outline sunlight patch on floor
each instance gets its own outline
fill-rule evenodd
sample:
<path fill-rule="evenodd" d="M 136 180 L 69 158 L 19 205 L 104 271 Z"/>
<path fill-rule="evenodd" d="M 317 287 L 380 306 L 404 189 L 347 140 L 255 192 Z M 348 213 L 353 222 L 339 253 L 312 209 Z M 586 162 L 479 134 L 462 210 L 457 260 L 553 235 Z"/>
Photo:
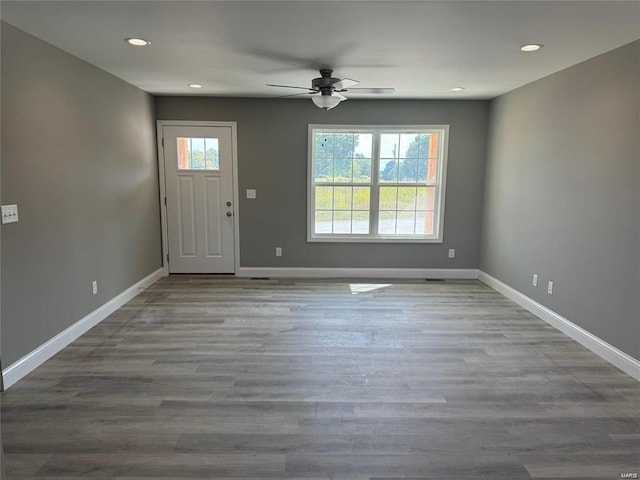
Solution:
<path fill-rule="evenodd" d="M 352 294 L 354 295 L 368 292 L 391 286 L 391 284 L 350 284 L 350 289 Z"/>

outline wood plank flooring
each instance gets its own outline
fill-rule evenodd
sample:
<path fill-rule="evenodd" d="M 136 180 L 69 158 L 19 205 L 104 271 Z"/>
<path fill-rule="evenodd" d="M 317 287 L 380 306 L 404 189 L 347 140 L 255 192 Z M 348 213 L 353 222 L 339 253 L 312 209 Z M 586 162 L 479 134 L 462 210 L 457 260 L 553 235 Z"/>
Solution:
<path fill-rule="evenodd" d="M 475 281 L 384 281 L 254 280 L 203 276 L 172 276 L 157 283 L 2 395 L 2 436 L 8 480 L 115 479 L 123 480 L 232 479 L 378 480 L 423 479 L 615 479 L 626 473 L 640 473 L 640 384 L 483 284 Z"/>

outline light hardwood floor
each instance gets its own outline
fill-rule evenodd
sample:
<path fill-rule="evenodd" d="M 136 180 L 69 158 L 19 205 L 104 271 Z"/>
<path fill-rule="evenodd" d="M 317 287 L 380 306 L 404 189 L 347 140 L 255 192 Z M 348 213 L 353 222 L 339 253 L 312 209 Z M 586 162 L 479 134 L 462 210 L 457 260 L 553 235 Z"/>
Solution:
<path fill-rule="evenodd" d="M 173 276 L 160 281 L 2 395 L 2 436 L 8 480 L 113 479 L 127 480 L 228 479 L 384 480 L 400 479 L 618 479 L 622 473 L 640 473 L 640 384 L 478 281 L 412 282 L 223 279 L 210 276 Z"/>

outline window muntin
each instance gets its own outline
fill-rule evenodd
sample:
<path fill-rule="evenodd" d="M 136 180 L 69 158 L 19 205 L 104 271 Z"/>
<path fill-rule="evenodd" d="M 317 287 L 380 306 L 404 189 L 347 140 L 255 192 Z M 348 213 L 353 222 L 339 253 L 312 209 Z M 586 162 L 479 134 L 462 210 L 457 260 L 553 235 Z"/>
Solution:
<path fill-rule="evenodd" d="M 386 241 L 423 242 L 441 242 L 444 211 L 444 195 L 446 172 L 448 126 L 435 126 L 353 127 L 309 125 L 309 196 L 308 241 L 354 241 L 373 242 Z"/>
<path fill-rule="evenodd" d="M 219 157 L 219 143 L 218 138 L 177 137 L 178 167 L 179 170 L 220 170 Z"/>

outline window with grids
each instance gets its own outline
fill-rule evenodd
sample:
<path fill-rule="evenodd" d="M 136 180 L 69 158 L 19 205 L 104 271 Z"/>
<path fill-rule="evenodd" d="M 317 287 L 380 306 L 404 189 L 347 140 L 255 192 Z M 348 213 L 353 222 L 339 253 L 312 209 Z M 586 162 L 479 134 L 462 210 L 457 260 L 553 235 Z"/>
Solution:
<path fill-rule="evenodd" d="M 178 169 L 183 170 L 220 170 L 219 159 L 219 147 L 217 138 L 177 137 Z"/>
<path fill-rule="evenodd" d="M 448 126 L 404 126 L 400 127 L 336 126 L 309 125 L 309 190 L 308 241 L 408 242 L 442 242 L 448 135 Z"/>

